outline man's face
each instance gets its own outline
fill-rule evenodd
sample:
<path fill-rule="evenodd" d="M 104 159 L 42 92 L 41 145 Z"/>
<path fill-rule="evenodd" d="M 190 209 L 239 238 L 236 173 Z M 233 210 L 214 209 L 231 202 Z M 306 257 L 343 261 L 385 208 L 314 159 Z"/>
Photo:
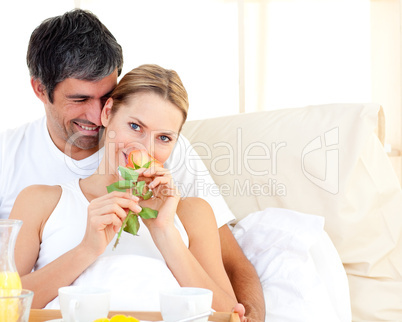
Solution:
<path fill-rule="evenodd" d="M 59 149 L 74 159 L 78 160 L 88 157 L 99 149 L 99 141 L 102 134 L 101 112 L 105 102 L 117 83 L 117 69 L 116 71 L 99 81 L 94 82 L 69 78 L 58 84 L 54 91 L 54 99 L 52 104 L 46 99 L 45 105 L 48 129 L 53 141 Z"/>

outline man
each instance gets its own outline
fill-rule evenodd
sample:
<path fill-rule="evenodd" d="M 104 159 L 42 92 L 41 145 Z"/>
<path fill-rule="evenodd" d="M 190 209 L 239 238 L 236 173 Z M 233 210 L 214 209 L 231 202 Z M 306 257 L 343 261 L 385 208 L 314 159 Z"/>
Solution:
<path fill-rule="evenodd" d="M 122 49 L 108 29 L 91 13 L 81 10 L 74 10 L 63 15 L 46 20 L 32 32 L 27 55 L 27 62 L 31 77 L 31 85 L 36 95 L 44 104 L 46 117 L 0 135 L 0 218 L 7 218 L 17 195 L 24 187 L 34 184 L 58 184 L 70 181 L 75 178 L 89 176 L 97 168 L 103 153 L 102 140 L 101 111 L 105 102 L 117 83 L 117 79 L 121 72 L 123 63 Z M 212 205 L 217 218 L 221 240 L 223 261 L 239 302 L 245 306 L 247 319 L 260 321 L 264 320 L 265 308 L 260 282 L 254 268 L 242 252 L 226 223 L 234 218 L 222 197 L 202 196 Z M 164 166 L 175 170 L 171 172 L 175 179 L 186 187 L 193 187 L 193 191 L 186 195 L 197 195 L 195 182 L 201 178 L 191 174 L 186 167 L 177 166 L 184 159 L 178 148 Z M 192 162 L 192 172 L 205 168 L 200 159 Z M 207 184 L 212 183 L 212 178 L 203 176 L 202 180 Z M 181 148 L 189 148 L 189 142 L 183 139 Z M 243 316 L 244 308 L 239 304 L 236 310 Z"/>

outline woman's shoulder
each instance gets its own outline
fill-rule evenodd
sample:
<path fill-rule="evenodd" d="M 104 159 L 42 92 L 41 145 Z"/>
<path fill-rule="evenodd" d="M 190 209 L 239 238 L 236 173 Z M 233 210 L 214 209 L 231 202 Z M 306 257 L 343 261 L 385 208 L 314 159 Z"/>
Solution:
<path fill-rule="evenodd" d="M 31 199 L 39 201 L 41 200 L 44 201 L 58 199 L 60 198 L 62 191 L 62 190 L 61 186 L 57 185 L 49 186 L 51 185 L 43 185 L 37 184 L 39 185 L 32 185 L 25 188 L 19 193 L 18 198 Z"/>
<path fill-rule="evenodd" d="M 29 217 L 37 216 L 42 217 L 48 217 L 54 209 L 59 201 L 62 193 L 62 188 L 57 185 L 53 186 L 45 185 L 32 185 L 23 189 L 19 194 L 15 202 L 9 218 L 22 218 L 28 216 L 27 210 L 29 210 Z"/>

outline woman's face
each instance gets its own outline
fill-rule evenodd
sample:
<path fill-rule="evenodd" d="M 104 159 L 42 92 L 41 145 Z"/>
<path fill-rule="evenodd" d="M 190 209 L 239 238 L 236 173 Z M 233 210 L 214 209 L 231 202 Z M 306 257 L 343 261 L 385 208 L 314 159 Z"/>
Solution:
<path fill-rule="evenodd" d="M 115 172 L 118 165 L 125 166 L 127 162 L 127 156 L 132 150 L 139 149 L 145 149 L 151 155 L 160 162 L 163 163 L 168 159 L 178 138 L 179 133 L 183 120 L 182 112 L 172 103 L 164 99 L 158 94 L 150 92 L 141 92 L 132 95 L 127 104 L 119 107 L 113 115 L 111 113 L 112 99 L 109 99 L 102 112 L 102 123 L 106 127 L 105 138 L 105 154 L 107 153 L 110 171 Z"/>

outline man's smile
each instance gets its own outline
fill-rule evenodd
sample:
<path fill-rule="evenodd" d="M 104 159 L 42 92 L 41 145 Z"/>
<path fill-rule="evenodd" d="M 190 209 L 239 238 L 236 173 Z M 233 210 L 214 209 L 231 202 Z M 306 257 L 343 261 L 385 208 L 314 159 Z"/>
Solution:
<path fill-rule="evenodd" d="M 89 125 L 89 124 L 87 125 L 81 124 L 77 122 L 72 122 L 76 125 L 81 129 L 85 131 L 92 132 L 93 135 L 93 131 L 94 132 L 98 133 L 99 132 L 100 126 L 94 125 Z"/>

